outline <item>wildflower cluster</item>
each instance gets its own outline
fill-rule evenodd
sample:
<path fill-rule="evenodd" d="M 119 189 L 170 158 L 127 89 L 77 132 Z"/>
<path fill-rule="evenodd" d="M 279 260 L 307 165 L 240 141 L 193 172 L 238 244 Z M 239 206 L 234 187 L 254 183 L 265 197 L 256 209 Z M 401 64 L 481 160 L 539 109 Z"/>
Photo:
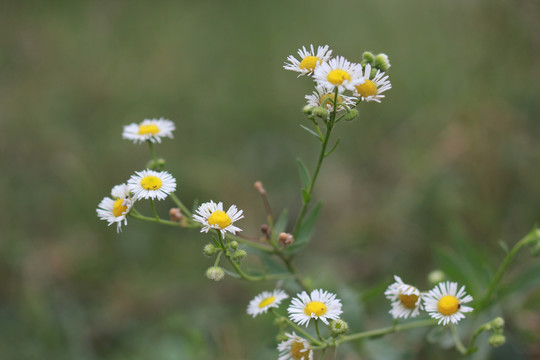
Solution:
<path fill-rule="evenodd" d="M 315 353 L 344 343 L 425 326 L 441 326 L 451 329 L 457 350 L 464 354 L 473 353 L 476 337 L 483 331 L 491 331 L 490 345 L 498 346 L 505 342 L 502 333 L 504 321 L 498 318 L 480 327 L 473 336 L 467 349 L 456 336 L 455 325 L 474 309 L 468 305 L 474 298 L 455 282 L 445 281 L 443 272 L 432 272 L 429 277 L 437 285 L 429 291 L 421 291 L 415 286 L 404 283 L 399 276 L 394 276 L 395 280 L 383 293 L 390 302 L 389 312 L 395 320 L 392 327 L 350 334 L 347 322 L 341 318 L 344 313 L 341 301 L 335 294 L 322 289 L 314 289 L 297 270 L 293 262 L 295 255 L 307 246 L 322 206 L 321 202 L 311 207 L 313 191 L 323 160 L 335 150 L 339 141 L 328 151 L 328 147 L 333 127 L 343 119 L 351 120 L 358 116 L 357 106 L 363 102 L 380 102 L 391 87 L 388 73 L 390 62 L 386 54 L 363 53 L 359 62 L 352 62 L 341 56 L 332 58 L 333 51 L 327 45 L 316 48 L 312 45 L 298 49 L 297 56 L 289 55 L 283 68 L 296 72 L 301 76 L 311 77 L 314 82 L 314 91 L 305 97 L 304 115 L 312 122 L 313 128 L 301 126 L 320 141 L 321 149 L 313 172 L 298 158 L 298 168 L 301 180 L 301 207 L 295 222 L 288 222 L 288 213 L 284 210 L 278 218 L 274 218 L 266 190 L 260 181 L 255 182 L 254 187 L 261 197 L 266 211 L 266 222 L 260 225 L 261 232 L 258 237 L 240 235 L 241 229 L 237 223 L 244 218 L 244 211 L 231 204 L 226 211 L 223 202 L 208 201 L 192 207 L 193 213 L 176 195 L 176 179 L 164 169 L 165 160 L 157 158 L 154 147 L 165 138 L 173 138 L 174 122 L 164 119 L 149 119 L 125 126 L 122 137 L 137 144 L 148 143 L 152 158 L 146 169 L 136 172 L 125 182 L 112 188 L 110 197 L 106 197 L 98 204 L 97 213 L 99 218 L 117 226 L 118 233 L 123 225 L 127 225 L 127 217 L 183 228 L 196 228 L 211 237 L 202 250 L 204 256 L 215 259 L 205 272 L 207 278 L 214 281 L 222 281 L 226 274 L 252 282 L 278 280 L 279 288 L 257 294 L 247 305 L 247 314 L 253 317 L 269 313 L 275 317 L 274 323 L 278 330 L 278 344 L 279 360 L 312 360 Z M 509 261 L 522 246 L 530 245 L 535 255 L 540 247 L 540 232 L 536 228 L 510 251 L 475 309 L 475 313 L 488 307 Z M 245 270 L 241 261 L 248 255 L 249 247 L 264 260 L 279 261 L 285 270 L 276 271 L 265 266 L 255 273 Z M 169 210 L 169 220 L 161 218 L 155 209 L 154 201 L 172 199 L 176 206 Z M 289 296 L 283 287 L 298 290 L 287 307 L 288 317 L 281 315 L 278 309 Z M 142 200 L 149 200 L 152 211 L 151 217 L 142 214 L 134 207 Z M 425 311 L 431 318 L 400 324 L 398 320 L 419 317 Z M 224 258 L 229 263 L 228 270 L 221 263 Z M 314 326 L 315 334 L 310 329 L 310 323 Z"/>

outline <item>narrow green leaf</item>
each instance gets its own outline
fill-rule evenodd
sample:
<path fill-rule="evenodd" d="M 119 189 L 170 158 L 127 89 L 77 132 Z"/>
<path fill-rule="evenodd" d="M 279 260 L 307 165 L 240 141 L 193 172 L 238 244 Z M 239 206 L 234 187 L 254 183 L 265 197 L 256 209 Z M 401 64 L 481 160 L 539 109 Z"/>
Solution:
<path fill-rule="evenodd" d="M 324 156 L 326 157 L 333 153 L 334 151 L 337 147 L 340 142 L 340 140 L 342 139 L 338 138 L 335 144 L 331 150 L 326 153 L 325 154 Z"/>
<path fill-rule="evenodd" d="M 304 247 L 306 246 L 312 234 L 316 224 L 322 208 L 322 202 L 319 202 L 308 214 L 305 218 L 299 229 L 296 237 L 292 245 L 287 248 L 287 251 L 292 254 L 296 253 Z"/>
<path fill-rule="evenodd" d="M 297 160 L 298 168 L 302 185 L 302 187 L 306 189 L 309 188 L 311 182 L 311 178 L 309 174 L 309 172 L 306 166 L 303 161 L 299 158 L 295 159 Z"/>
<path fill-rule="evenodd" d="M 308 189 L 302 189 L 302 195 L 304 203 L 309 203 L 309 202 L 311 198 L 311 196 L 307 190 Z"/>
<path fill-rule="evenodd" d="M 501 241 L 503 240 L 499 241 L 499 244 L 501 248 L 506 252 L 504 253 L 508 253 L 509 251 L 507 244 L 503 241 Z"/>
<path fill-rule="evenodd" d="M 273 230 L 272 239 L 277 242 L 277 238 L 281 232 L 284 232 L 286 228 L 288 219 L 287 218 L 288 214 L 288 210 L 284 209 L 279 216 L 274 225 Z"/>
<path fill-rule="evenodd" d="M 234 278 L 241 278 L 241 276 L 235 272 L 229 270 L 224 268 L 222 268 L 225 273 L 230 276 Z"/>
<path fill-rule="evenodd" d="M 303 125 L 300 125 L 301 129 L 302 128 L 319 139 L 321 142 L 322 140 L 322 138 L 321 140 L 320 135 L 315 132 L 307 127 Z"/>

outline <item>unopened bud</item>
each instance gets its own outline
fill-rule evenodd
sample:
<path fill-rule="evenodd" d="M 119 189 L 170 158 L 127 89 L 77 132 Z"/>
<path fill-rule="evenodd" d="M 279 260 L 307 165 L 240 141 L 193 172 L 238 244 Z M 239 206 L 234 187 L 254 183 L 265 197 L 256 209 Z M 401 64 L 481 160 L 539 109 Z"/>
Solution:
<path fill-rule="evenodd" d="M 263 186 L 262 182 L 258 181 L 257 180 L 254 184 L 254 188 L 262 195 L 266 194 L 266 191 Z"/>
<path fill-rule="evenodd" d="M 282 327 L 286 327 L 287 325 L 287 321 L 285 317 L 276 317 L 273 322 L 274 326 L 281 328 Z"/>
<path fill-rule="evenodd" d="M 370 74 L 370 79 L 374 79 L 377 74 L 378 71 L 380 71 L 376 68 L 372 68 Z"/>
<path fill-rule="evenodd" d="M 433 285 L 435 285 L 439 283 L 444 281 L 446 278 L 446 276 L 444 272 L 440 270 L 435 270 L 431 272 L 430 272 L 428 276 L 428 281 Z"/>
<path fill-rule="evenodd" d="M 374 66 L 384 72 L 386 72 L 391 66 L 389 59 L 387 55 L 383 53 L 382 53 L 380 54 L 379 54 L 375 57 L 375 61 Z"/>
<path fill-rule="evenodd" d="M 183 216 L 180 209 L 178 208 L 171 208 L 169 212 L 170 218 L 171 221 L 176 222 L 180 222 L 183 218 Z"/>
<path fill-rule="evenodd" d="M 329 114 L 327 109 L 326 109 L 322 107 L 315 107 L 312 112 L 314 116 L 318 117 L 325 120 L 327 119 Z"/>
<path fill-rule="evenodd" d="M 233 249 L 237 249 L 239 245 L 237 241 L 233 241 L 230 243 L 230 247 Z"/>
<path fill-rule="evenodd" d="M 236 250 L 231 256 L 234 261 L 239 261 L 243 259 L 247 256 L 247 252 L 243 250 Z"/>
<path fill-rule="evenodd" d="M 165 159 L 161 158 L 160 158 L 156 160 L 152 160 L 147 163 L 147 168 L 151 169 L 152 170 L 159 170 L 163 168 L 166 162 Z"/>
<path fill-rule="evenodd" d="M 278 238 L 278 242 L 285 247 L 288 246 L 294 242 L 294 238 L 292 234 L 283 232 L 279 234 Z"/>
<path fill-rule="evenodd" d="M 307 116 L 311 115 L 313 110 L 314 106 L 311 105 L 307 105 L 303 107 L 303 113 Z"/>
<path fill-rule="evenodd" d="M 362 56 L 364 60 L 368 63 L 373 63 L 375 60 L 375 55 L 371 52 L 367 51 L 365 52 L 364 52 Z"/>
<path fill-rule="evenodd" d="M 206 272 L 206 276 L 208 279 L 216 281 L 216 282 L 222 280 L 224 277 L 224 272 L 222 268 L 217 266 L 213 266 L 213 267 L 208 268 Z"/>
<path fill-rule="evenodd" d="M 204 246 L 203 251 L 204 255 L 209 256 L 211 256 L 215 254 L 217 250 L 215 246 L 212 244 L 208 244 Z"/>
<path fill-rule="evenodd" d="M 260 230 L 264 235 L 268 237 L 269 235 L 269 226 L 267 224 L 263 224 L 262 226 L 261 224 Z"/>
<path fill-rule="evenodd" d="M 505 322 L 503 318 L 499 317 L 498 317 L 493 320 L 492 321 L 491 323 L 495 329 L 500 330 L 504 328 Z"/>
<path fill-rule="evenodd" d="M 491 346 L 496 347 L 500 346 L 504 344 L 506 340 L 504 335 L 500 334 L 494 334 L 490 336 L 488 341 Z"/>
<path fill-rule="evenodd" d="M 283 332 L 279 332 L 277 336 L 276 334 L 276 341 L 279 342 L 283 342 L 288 340 L 289 339 L 287 335 L 282 331 Z"/>
<path fill-rule="evenodd" d="M 349 328 L 348 324 L 344 321 L 340 319 L 338 319 L 330 322 L 329 327 L 330 327 L 331 335 L 334 337 L 343 334 L 347 332 Z"/>
<path fill-rule="evenodd" d="M 351 109 L 346 113 L 344 118 L 345 118 L 346 121 L 350 121 L 357 117 L 358 115 L 358 111 L 355 109 Z"/>
<path fill-rule="evenodd" d="M 540 242 L 531 247 L 530 252 L 532 256 L 540 256 Z"/>

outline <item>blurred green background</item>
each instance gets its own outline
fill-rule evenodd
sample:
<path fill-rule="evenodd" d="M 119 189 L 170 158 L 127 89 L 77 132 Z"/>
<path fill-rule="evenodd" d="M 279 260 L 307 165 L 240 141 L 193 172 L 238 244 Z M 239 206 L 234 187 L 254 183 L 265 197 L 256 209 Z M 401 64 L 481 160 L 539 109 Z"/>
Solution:
<path fill-rule="evenodd" d="M 295 158 L 300 155 L 312 170 L 319 144 L 298 125 L 309 125 L 301 112 L 305 95 L 312 92 L 311 80 L 282 69 L 283 62 L 302 45 L 330 45 L 335 54 L 360 62 L 363 50 L 388 53 L 391 62 L 390 77 L 393 86 L 383 103 L 362 104 L 357 120 L 339 124 L 334 134 L 342 143 L 324 165 L 315 192 L 325 203 L 312 243 L 296 260 L 300 270 L 314 279 L 314 285 L 338 293 L 345 305 L 344 317 L 357 332 L 392 323 L 382 291 L 395 274 L 427 291 L 430 287 L 425 276 L 434 269 L 441 269 L 479 298 L 504 255 L 498 241 L 513 245 L 540 219 L 540 102 L 540 2 L 532 0 L 362 1 L 201 1 L 114 1 L 0 1 L 0 196 L 0 359 L 277 359 L 275 332 L 269 316 L 252 319 L 245 314 L 246 303 L 260 291 L 273 288 L 274 283 L 247 283 L 228 278 L 217 284 L 204 279 L 204 270 L 212 264 L 200 251 L 208 238 L 195 231 L 160 227 L 131 219 L 120 235 L 94 213 L 100 200 L 149 160 L 148 148 L 120 139 L 123 125 L 161 116 L 176 122 L 175 140 L 167 139 L 156 149 L 178 181 L 178 194 L 184 202 L 216 200 L 238 205 L 247 215 L 239 224 L 247 235 L 255 235 L 266 217 L 252 182 L 263 180 L 275 213 L 288 207 L 293 222 L 301 204 Z M 507 320 L 508 344 L 490 353 L 483 334 L 478 358 L 523 359 L 540 357 L 540 262 L 522 251 L 503 280 L 507 290 L 518 290 L 482 317 L 464 321 L 461 328 L 465 337 L 480 323 L 500 314 Z M 457 359 L 456 351 L 424 340 L 427 330 L 419 330 L 341 348 L 337 359 Z M 166 217 L 171 201 L 160 202 L 158 210 Z"/>

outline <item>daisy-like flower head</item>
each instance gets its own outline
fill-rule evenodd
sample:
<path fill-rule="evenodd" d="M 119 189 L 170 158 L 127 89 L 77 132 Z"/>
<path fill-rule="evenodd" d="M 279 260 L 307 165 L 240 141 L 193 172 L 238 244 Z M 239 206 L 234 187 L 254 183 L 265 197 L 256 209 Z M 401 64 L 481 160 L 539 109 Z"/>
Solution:
<path fill-rule="evenodd" d="M 313 352 L 310 343 L 305 339 L 297 335 L 293 332 L 292 334 L 286 333 L 288 340 L 281 342 L 278 346 L 279 356 L 278 360 L 313 360 Z"/>
<path fill-rule="evenodd" d="M 389 312 L 393 317 L 395 319 L 401 318 L 416 317 L 423 308 L 421 303 L 422 295 L 416 287 L 403 283 L 400 277 L 394 276 L 396 282 L 390 285 L 385 292 L 386 297 L 392 302 L 392 308 Z"/>
<path fill-rule="evenodd" d="M 313 77 L 316 82 L 320 85 L 332 89 L 338 88 L 340 93 L 346 90 L 354 90 L 354 87 L 364 82 L 360 72 L 361 66 L 360 64 L 352 63 L 347 60 L 343 57 L 338 57 L 332 59 L 328 62 L 316 67 Z"/>
<path fill-rule="evenodd" d="M 196 211 L 196 214 L 192 216 L 194 220 L 204 225 L 200 232 L 207 232 L 211 229 L 218 229 L 221 233 L 223 238 L 225 238 L 225 233 L 228 232 L 234 234 L 243 230 L 233 225 L 234 222 L 244 217 L 242 210 L 238 210 L 235 205 L 231 205 L 226 213 L 223 209 L 223 202 L 215 203 L 211 201 L 202 204 Z"/>
<path fill-rule="evenodd" d="M 316 53 L 312 44 L 309 51 L 304 47 L 298 50 L 298 54 L 301 60 L 296 59 L 293 55 L 288 56 L 287 61 L 284 66 L 285 69 L 295 71 L 300 73 L 299 76 L 313 74 L 314 70 L 321 64 L 328 61 L 330 59 L 332 52 L 327 45 L 323 46 L 324 47 L 319 46 Z"/>
<path fill-rule="evenodd" d="M 144 199 L 156 199 L 161 200 L 166 198 L 170 193 L 175 191 L 176 187 L 176 180 L 172 175 L 165 171 L 159 172 L 147 169 L 136 173 L 128 180 L 128 185 L 129 189 L 133 194 L 135 200 Z"/>
<path fill-rule="evenodd" d="M 117 232 L 121 231 L 122 222 L 127 226 L 127 216 L 132 207 L 134 202 L 131 198 L 128 188 L 125 184 L 114 186 L 111 192 L 113 197 L 114 198 L 105 197 L 100 203 L 96 211 L 99 219 L 108 221 L 109 226 L 115 222 L 117 225 Z"/>
<path fill-rule="evenodd" d="M 304 291 L 295 298 L 293 298 L 291 304 L 288 309 L 290 319 L 300 325 L 308 325 L 311 319 L 319 319 L 328 325 L 328 319 L 334 320 L 339 318 L 339 316 L 342 312 L 342 305 L 340 300 L 336 299 L 336 295 L 320 289 L 315 289 L 309 295 Z"/>
<path fill-rule="evenodd" d="M 325 106 L 328 111 L 332 112 L 334 107 L 333 104 L 335 96 L 333 89 L 318 85 L 315 89 L 311 95 L 305 95 L 308 105 L 315 107 L 323 107 Z M 346 96 L 341 93 L 338 93 L 337 100 L 338 105 L 337 110 L 344 110 L 344 106 L 348 108 L 353 107 L 357 100 L 357 98 L 352 96 Z"/>
<path fill-rule="evenodd" d="M 124 127 L 122 138 L 131 140 L 135 143 L 142 143 L 148 140 L 154 143 L 160 143 L 162 138 L 165 137 L 173 138 L 172 131 L 175 130 L 175 126 L 172 121 L 161 118 L 159 119 L 146 119 L 140 124 L 133 123 Z"/>
<path fill-rule="evenodd" d="M 381 99 L 385 97 L 382 93 L 392 88 L 389 80 L 387 75 L 379 70 L 377 72 L 373 79 L 370 79 L 371 71 L 371 65 L 368 63 L 364 69 L 360 68 L 360 76 L 364 81 L 361 83 L 354 86 L 354 94 L 360 97 L 362 101 L 375 101 L 380 103 Z"/>
<path fill-rule="evenodd" d="M 280 304 L 282 300 L 288 298 L 288 295 L 284 291 L 276 288 L 273 292 L 265 291 L 258 295 L 253 299 L 250 302 L 247 308 L 247 313 L 254 317 L 260 314 L 266 313 L 270 308 L 277 308 Z"/>
<path fill-rule="evenodd" d="M 439 319 L 438 324 L 446 325 L 451 322 L 455 324 L 461 319 L 465 317 L 464 313 L 473 311 L 472 307 L 462 305 L 473 300 L 471 295 L 466 294 L 465 290 L 465 286 L 463 286 L 458 290 L 458 284 L 454 282 L 447 282 L 438 283 L 431 291 L 423 296 L 425 308 L 432 318 Z"/>

